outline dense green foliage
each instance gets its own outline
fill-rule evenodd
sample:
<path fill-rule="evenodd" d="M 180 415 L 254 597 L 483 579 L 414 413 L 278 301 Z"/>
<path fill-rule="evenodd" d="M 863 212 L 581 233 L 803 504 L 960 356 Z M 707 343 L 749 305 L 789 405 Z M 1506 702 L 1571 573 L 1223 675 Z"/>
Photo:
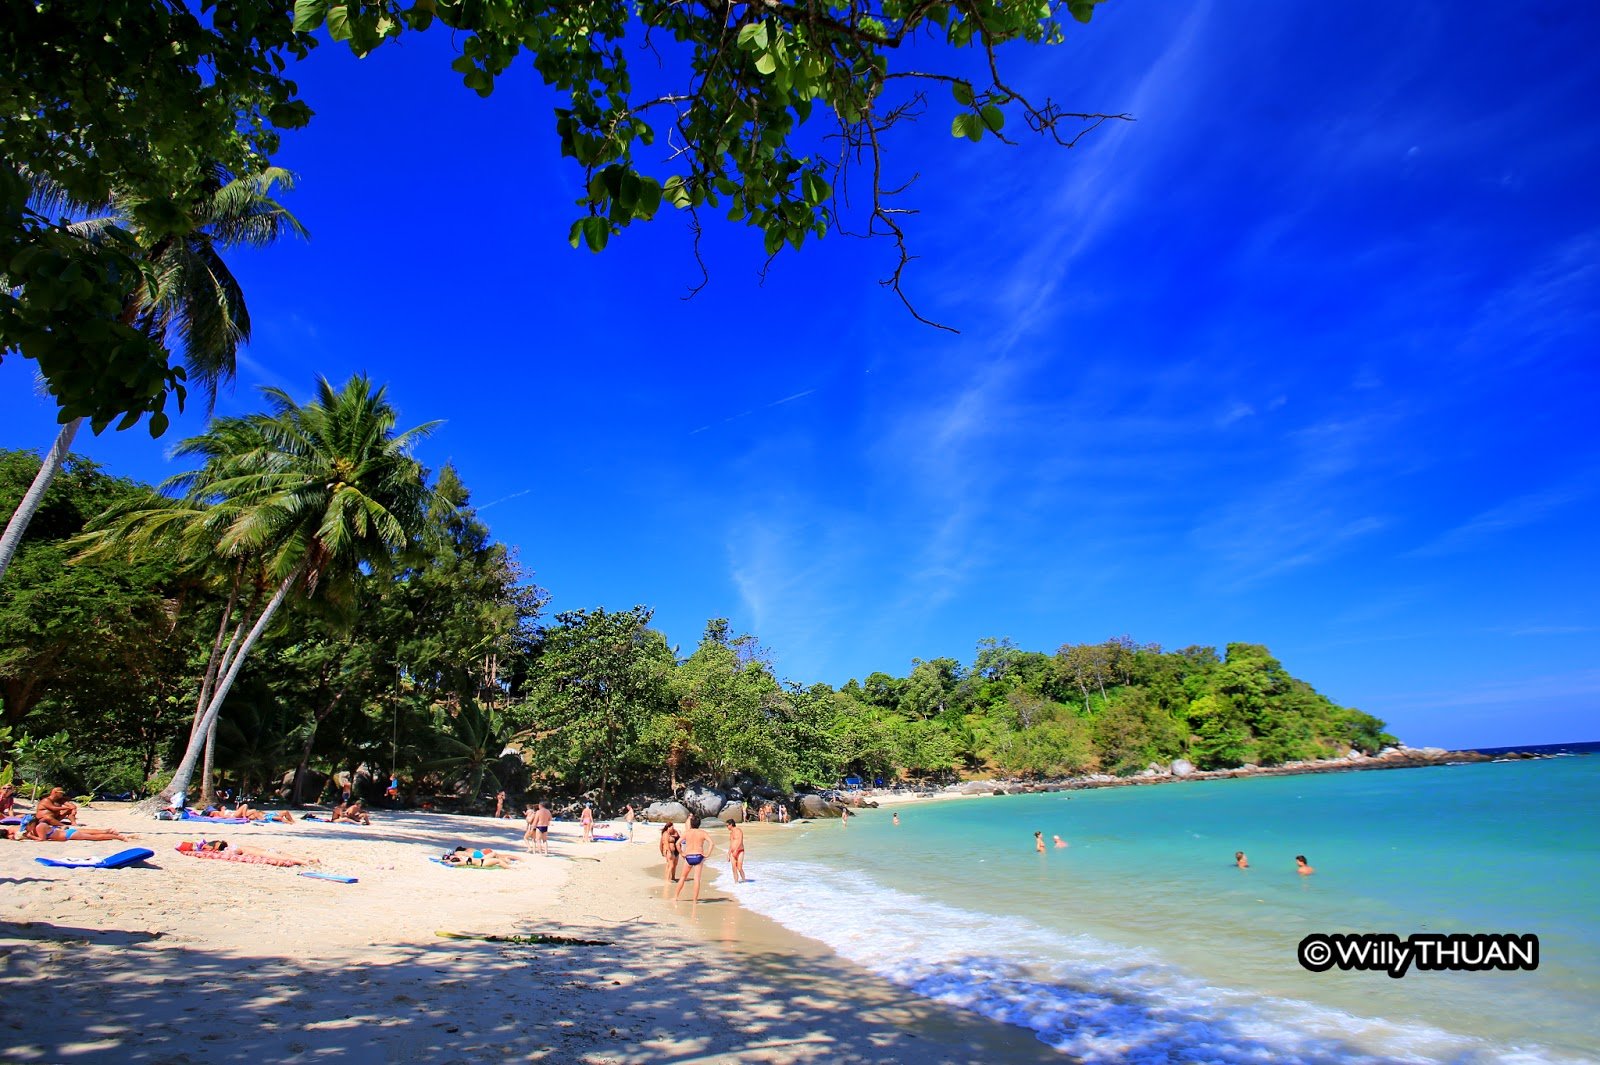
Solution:
<path fill-rule="evenodd" d="M 1062 776 L 1090 772 L 1129 773 L 1182 756 L 1204 769 L 1374 751 L 1389 741 L 1376 717 L 1337 705 L 1291 674 L 1262 646 L 1241 643 L 1167 651 L 1123 637 L 1039 653 L 994 638 L 981 641 L 969 666 L 948 657 L 915 662 L 904 677 L 878 671 L 837 688 L 780 681 L 758 641 L 713 618 L 695 650 L 681 658 L 644 608 L 568 610 L 543 623 L 545 597 L 476 515 L 461 479 L 448 465 L 431 477 L 367 416 L 385 410 L 381 393 L 359 378 L 302 406 L 274 392 L 272 413 L 222 421 L 182 449 L 204 464 L 174 482 L 177 498 L 109 476 L 76 459 L 53 487 L 0 598 L 0 684 L 13 759 L 24 778 L 118 791 L 164 775 L 191 740 L 198 705 L 218 714 L 216 764 L 221 777 L 247 789 L 279 788 L 310 800 L 328 775 L 403 776 L 410 791 L 474 802 L 497 790 L 618 796 L 745 777 L 783 787 L 832 785 L 842 777 Z M 273 587 L 297 589 L 263 633 L 222 706 L 217 649 L 255 617 Z M 23 452 L 0 452 L 0 508 L 22 493 L 38 462 Z"/>
<path fill-rule="evenodd" d="M 951 134 L 978 142 L 1021 126 L 1067 145 L 1109 116 L 1068 112 L 1047 98 L 1032 102 L 1003 80 L 995 50 L 1006 44 L 1052 45 L 1062 41 L 1064 20 L 1088 21 L 1098 0 L 1038 0 L 1034 3 L 880 0 L 824 5 L 588 0 L 202 0 L 196 11 L 183 0 L 29 0 L 9 5 L 0 26 L 0 325 L 0 351 L 35 359 L 65 422 L 87 416 L 97 432 L 116 418 L 160 415 L 169 393 L 182 401 L 186 370 L 170 363 L 166 336 L 131 321 L 127 311 L 139 288 L 157 281 L 141 249 L 183 233 L 208 198 L 213 174 L 264 174 L 278 149 L 279 131 L 304 126 L 313 115 L 288 72 L 326 34 L 361 56 L 402 35 L 441 25 L 460 51 L 452 64 L 467 88 L 486 96 L 523 56 L 560 101 L 551 119 L 556 143 L 581 171 L 584 191 L 569 238 L 598 252 L 623 226 L 655 217 L 663 203 L 690 212 L 697 231 L 703 209 L 759 229 L 768 255 L 837 224 L 845 171 L 854 165 L 863 178 L 853 230 L 888 237 L 899 246 L 892 287 L 909 261 L 902 228 L 909 209 L 891 205 L 916 169 L 885 175 L 881 147 L 887 131 L 933 104 L 952 117 Z M 126 218 L 85 233 L 59 212 L 29 200 L 31 182 L 47 180 L 75 204 L 105 203 L 116 193 L 131 207 Z"/>

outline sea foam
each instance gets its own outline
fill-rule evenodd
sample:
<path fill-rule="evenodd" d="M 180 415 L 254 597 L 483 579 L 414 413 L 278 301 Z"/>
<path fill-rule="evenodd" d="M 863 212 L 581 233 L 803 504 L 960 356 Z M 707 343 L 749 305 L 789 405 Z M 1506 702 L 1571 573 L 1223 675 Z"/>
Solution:
<path fill-rule="evenodd" d="M 826 945 L 843 957 L 926 998 L 1030 1029 L 1050 1047 L 1089 1062 L 1208 1062 L 1251 1063 L 1448 1062 L 1462 1064 L 1571 1062 L 1539 1048 L 1511 1048 L 1433 1028 L 1362 1017 L 1326 1007 L 1211 985 L 1170 965 L 1149 951 L 1127 948 L 1085 935 L 1064 934 L 1029 921 L 968 910 L 877 884 L 866 874 L 844 874 L 814 862 L 763 861 L 758 877 L 733 889 L 742 904 Z"/>

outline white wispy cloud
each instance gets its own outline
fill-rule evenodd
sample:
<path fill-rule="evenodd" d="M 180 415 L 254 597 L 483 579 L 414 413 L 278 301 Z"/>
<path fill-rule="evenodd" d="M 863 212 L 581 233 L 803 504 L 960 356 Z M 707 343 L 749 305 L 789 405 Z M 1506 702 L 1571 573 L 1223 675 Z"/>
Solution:
<path fill-rule="evenodd" d="M 1542 490 L 1512 497 L 1410 552 L 1410 557 L 1436 557 L 1469 551 L 1511 532 L 1542 524 L 1573 505 L 1593 497 L 1600 488 L 1600 473 L 1590 472 Z"/>

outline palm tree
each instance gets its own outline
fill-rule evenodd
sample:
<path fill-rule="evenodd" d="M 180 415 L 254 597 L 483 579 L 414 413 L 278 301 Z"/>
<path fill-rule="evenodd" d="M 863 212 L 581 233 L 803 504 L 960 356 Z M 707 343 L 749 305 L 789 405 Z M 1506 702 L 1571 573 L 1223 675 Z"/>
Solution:
<path fill-rule="evenodd" d="M 132 235 L 140 247 L 145 273 L 125 304 L 121 320 L 182 355 L 189 383 L 198 385 L 212 404 L 220 384 L 234 377 L 236 349 L 250 336 L 250 321 L 241 288 L 223 260 L 221 251 L 241 246 L 266 246 L 288 233 L 304 237 L 307 231 L 273 196 L 274 185 L 292 188 L 292 174 L 277 167 L 255 175 L 237 179 L 215 169 L 205 197 L 193 208 L 188 231 L 147 243 L 136 230 Z M 57 185 L 35 176 L 33 203 L 40 213 L 93 215 L 70 224 L 67 229 L 86 241 L 101 241 L 112 229 L 129 227 L 141 203 L 129 193 L 115 193 L 110 203 L 94 208 L 72 202 Z M 0 536 L 0 580 L 17 551 L 21 538 L 66 459 L 71 443 L 84 420 L 81 416 L 63 425 L 33 482 Z"/>
<path fill-rule="evenodd" d="M 440 755 L 418 766 L 422 771 L 445 772 L 447 780 L 457 786 L 458 792 L 464 792 L 469 803 L 475 804 L 485 792 L 486 782 L 492 791 L 505 790 L 507 781 L 501 777 L 501 759 L 508 744 L 516 739 L 499 713 L 491 707 L 480 706 L 475 700 L 463 700 L 454 714 L 446 712 L 448 731 L 442 730 L 433 738 Z"/>
<path fill-rule="evenodd" d="M 210 675 L 216 676 L 166 796 L 186 792 L 208 735 L 248 654 L 290 595 L 341 602 L 350 598 L 363 571 L 385 570 L 420 530 L 428 494 L 421 465 L 410 454 L 413 445 L 436 427 L 434 422 L 396 434 L 396 411 L 363 374 L 337 389 L 320 377 L 316 399 L 302 406 L 279 389 L 263 389 L 271 412 L 216 420 L 206 433 L 181 442 L 174 454 L 203 459 L 200 470 L 170 479 L 162 489 L 184 493 L 178 498 L 111 516 L 103 528 L 84 537 L 89 553 L 120 548 L 135 551 L 156 544 L 206 562 L 218 570 L 244 574 L 243 591 L 234 598 L 228 623 L 234 628 Z"/>

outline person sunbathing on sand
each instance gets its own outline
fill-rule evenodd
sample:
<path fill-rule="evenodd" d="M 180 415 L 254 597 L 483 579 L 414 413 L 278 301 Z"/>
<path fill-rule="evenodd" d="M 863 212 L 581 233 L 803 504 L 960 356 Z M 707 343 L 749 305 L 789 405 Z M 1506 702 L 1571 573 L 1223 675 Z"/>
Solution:
<path fill-rule="evenodd" d="M 489 868 L 510 868 L 517 859 L 498 853 L 491 848 L 474 849 L 458 846 L 454 851 L 445 855 L 443 860 L 449 864 L 458 865 L 468 865 Z"/>
<path fill-rule="evenodd" d="M 73 825 L 58 825 L 36 818 L 27 823 L 24 835 L 17 837 L 40 842 L 63 842 L 77 840 L 96 842 L 115 841 L 130 841 L 132 837 L 110 830 L 83 828 Z"/>
<path fill-rule="evenodd" d="M 348 822 L 366 825 L 371 825 L 370 816 L 364 811 L 362 800 L 356 799 L 344 807 L 342 819 Z"/>
<path fill-rule="evenodd" d="M 178 846 L 179 851 L 198 852 L 207 852 L 218 855 L 237 856 L 241 859 L 252 859 L 271 864 L 285 866 L 314 865 L 318 863 L 317 859 L 296 856 L 244 846 L 232 845 L 222 840 L 202 841 L 198 844 L 183 843 Z"/>

